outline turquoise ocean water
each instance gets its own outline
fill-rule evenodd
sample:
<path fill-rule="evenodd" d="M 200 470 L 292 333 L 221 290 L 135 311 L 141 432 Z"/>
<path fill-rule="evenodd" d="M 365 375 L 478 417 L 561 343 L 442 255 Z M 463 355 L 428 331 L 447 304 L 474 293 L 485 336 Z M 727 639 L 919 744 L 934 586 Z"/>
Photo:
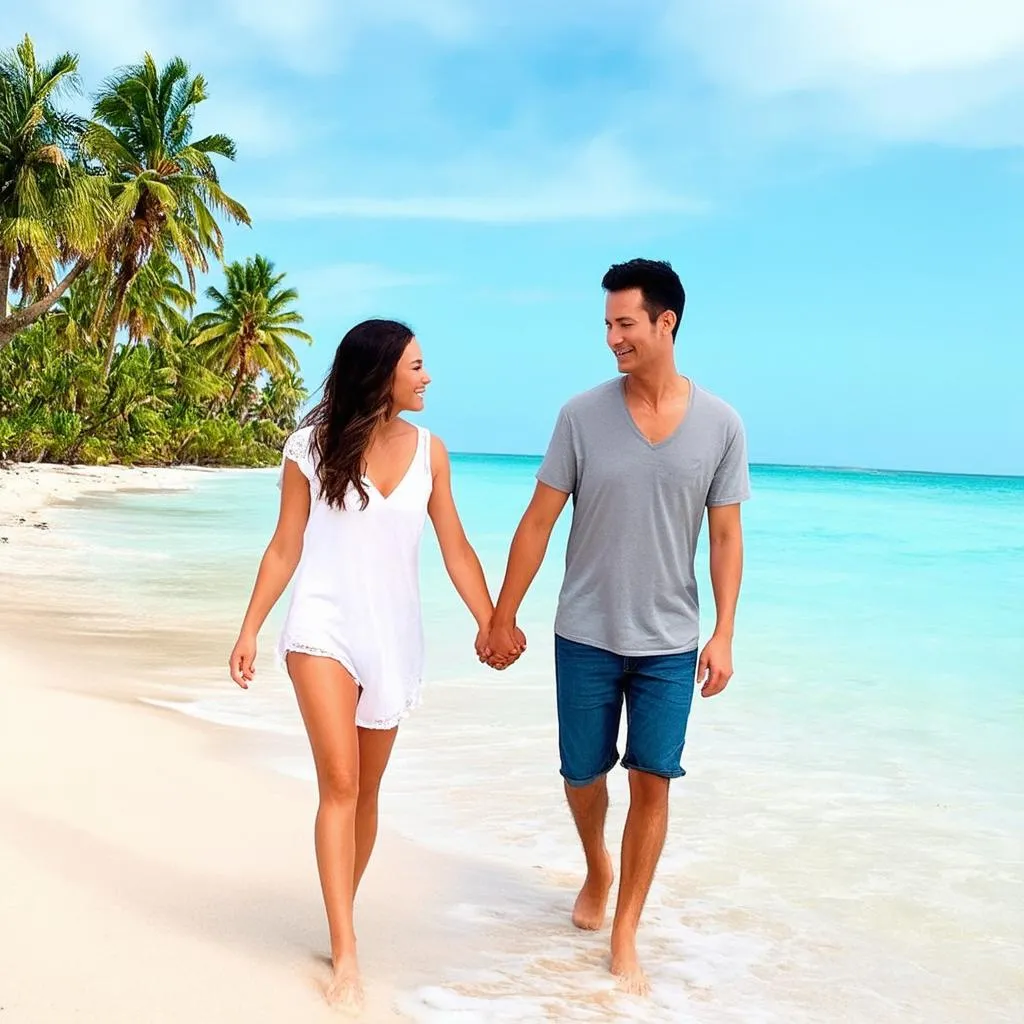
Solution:
<path fill-rule="evenodd" d="M 1024 480 L 761 467 L 753 470 L 754 497 L 745 508 L 746 570 L 736 644 L 736 677 L 723 696 L 695 704 L 684 761 L 689 776 L 674 787 L 671 835 L 645 920 L 644 951 L 654 983 L 653 1004 L 643 1007 L 613 1000 L 602 967 L 603 941 L 565 927 L 581 862 L 557 776 L 550 632 L 568 523 L 567 514 L 520 617 L 531 647 L 516 668 L 498 675 L 475 663 L 472 624 L 448 583 L 432 540 L 424 547 L 423 588 L 429 659 L 425 706 L 403 726 L 383 797 L 387 823 L 419 842 L 527 872 L 533 883 L 510 901 L 501 892 L 451 911 L 493 927 L 498 937 L 488 971 L 453 971 L 433 988 L 405 994 L 405 1010 L 421 1021 L 655 1020 L 660 1021 L 1019 1021 L 1024 987 Z M 59 513 L 80 544 L 84 571 L 144 619 L 230 636 L 242 614 L 258 559 L 274 525 L 276 472 L 228 472 L 200 476 L 191 492 L 95 499 Z M 272 663 L 273 632 L 283 607 L 263 634 L 257 686 L 249 694 L 234 690 L 219 662 L 167 672 L 182 711 L 264 732 L 268 758 L 282 771 L 308 776 L 310 766 L 288 682 Z M 494 588 L 499 585 L 510 537 L 531 492 L 536 459 L 465 456 L 453 460 L 457 504 Z M 614 772 L 611 836 L 622 826 L 625 792 L 624 772 Z M 703 546 L 698 557 L 707 622 L 713 610 Z"/>

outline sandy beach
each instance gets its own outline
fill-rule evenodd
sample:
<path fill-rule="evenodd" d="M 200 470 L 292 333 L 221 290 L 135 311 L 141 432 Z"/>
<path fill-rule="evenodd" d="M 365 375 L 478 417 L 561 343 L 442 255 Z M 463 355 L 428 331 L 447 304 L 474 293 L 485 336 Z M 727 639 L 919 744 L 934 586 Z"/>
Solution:
<path fill-rule="evenodd" d="M 363 1020 L 431 1024 L 618 1020 L 736 1024 L 759 1020 L 1001 1023 L 1017 1019 L 1022 984 L 1018 903 L 1021 824 L 1017 623 L 997 584 L 1017 556 L 1001 547 L 1019 521 L 1018 491 L 999 481 L 956 481 L 942 492 L 947 520 L 923 535 L 919 526 L 935 508 L 934 482 L 833 478 L 800 471 L 779 481 L 761 474 L 760 563 L 753 561 L 740 678 L 727 699 L 695 708 L 686 784 L 675 788 L 669 840 L 646 914 L 642 943 L 655 986 L 650 1003 L 616 998 L 607 970 L 607 935 L 580 934 L 568 923 L 582 865 L 557 779 L 549 653 L 544 646 L 560 569 L 554 559 L 526 625 L 532 648 L 515 675 L 482 673 L 438 560 L 425 553 L 424 590 L 433 664 L 425 706 L 404 725 L 382 792 L 382 834 L 356 909 L 369 1002 Z M 311 842 L 316 791 L 291 689 L 269 655 L 273 626 L 264 631 L 256 685 L 242 695 L 223 668 L 277 494 L 271 476 L 210 471 L 22 466 L 0 471 L 0 965 L 0 1024 L 314 1021 L 336 1019 L 320 998 L 329 949 Z M 465 516 L 493 575 L 500 574 L 512 518 L 532 477 L 529 464 L 459 465 Z M 982 703 L 966 690 L 935 623 L 959 623 L 960 636 L 988 636 L 996 666 L 994 688 Z M 989 558 L 971 561 L 973 603 L 964 610 L 958 550 L 947 548 L 968 524 Z M 891 574 L 884 596 L 873 585 L 894 557 L 906 557 L 907 536 L 934 568 Z M 626 805 L 624 772 L 613 773 L 609 837 L 616 852 Z M 809 501 L 815 522 L 833 521 L 830 537 L 805 536 L 791 509 Z M 849 539 L 866 517 L 885 525 L 869 542 Z M 851 624 L 876 631 L 881 645 L 865 653 Z M 793 663 L 793 637 L 818 659 Z M 957 512 L 964 489 L 980 496 Z"/>
<path fill-rule="evenodd" d="M 338 1019 L 322 1002 L 319 986 L 327 976 L 326 933 L 315 870 L 311 830 L 316 798 L 312 787 L 264 769 L 248 749 L 245 733 L 202 723 L 140 702 L 148 670 L 172 651 L 170 637 L 136 632 L 63 595 L 59 581 L 67 566 L 67 548 L 46 524 L 49 505 L 101 489 L 187 487 L 190 472 L 33 466 L 0 471 L 0 818 L 0 1019 L 11 1024 L 54 1022 L 311 1021 Z M 369 996 L 365 1021 L 402 1020 L 393 1006 L 395 988 L 427 983 L 460 943 L 434 910 L 451 899 L 456 873 L 451 862 L 383 832 L 359 902 L 358 925 Z"/>

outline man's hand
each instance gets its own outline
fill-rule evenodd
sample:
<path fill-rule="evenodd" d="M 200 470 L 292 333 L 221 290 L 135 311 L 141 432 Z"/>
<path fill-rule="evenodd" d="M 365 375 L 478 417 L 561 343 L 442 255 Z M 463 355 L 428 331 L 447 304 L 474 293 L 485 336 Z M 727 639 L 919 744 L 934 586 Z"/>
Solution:
<path fill-rule="evenodd" d="M 712 636 L 700 655 L 697 673 L 697 683 L 702 684 L 701 695 L 706 698 L 714 696 L 723 691 L 733 675 L 732 646 L 731 638 L 716 635 Z"/>
<path fill-rule="evenodd" d="M 482 662 L 486 662 L 490 667 L 500 670 L 508 667 L 518 659 L 526 648 L 526 637 L 515 624 L 507 625 L 498 624 L 491 627 L 483 651 L 478 646 L 478 654 Z"/>
<path fill-rule="evenodd" d="M 491 628 L 489 624 L 480 627 L 474 643 L 475 651 L 480 662 L 495 668 L 503 668 L 512 663 L 506 659 L 495 656 L 490 646 Z"/>

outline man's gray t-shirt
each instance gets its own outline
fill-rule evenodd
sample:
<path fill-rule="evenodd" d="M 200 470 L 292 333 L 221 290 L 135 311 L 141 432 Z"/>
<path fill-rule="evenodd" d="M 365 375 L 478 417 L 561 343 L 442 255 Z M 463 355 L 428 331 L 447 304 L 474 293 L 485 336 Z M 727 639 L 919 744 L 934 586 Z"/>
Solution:
<path fill-rule="evenodd" d="M 689 407 L 677 430 L 664 441 L 653 445 L 640 432 L 626 406 L 623 381 L 620 377 L 570 400 L 562 409 L 537 480 L 573 497 L 573 517 L 555 627 L 558 636 L 626 656 L 646 656 L 685 652 L 697 648 L 699 636 L 698 594 L 694 570 L 695 551 L 705 507 L 736 504 L 749 498 L 749 478 L 744 431 L 739 416 L 729 405 L 691 383 Z"/>

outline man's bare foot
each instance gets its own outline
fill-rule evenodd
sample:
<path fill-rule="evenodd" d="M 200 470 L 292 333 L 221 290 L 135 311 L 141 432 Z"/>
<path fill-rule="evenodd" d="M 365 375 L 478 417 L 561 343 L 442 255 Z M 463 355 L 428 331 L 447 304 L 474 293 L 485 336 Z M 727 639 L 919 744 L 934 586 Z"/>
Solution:
<path fill-rule="evenodd" d="M 611 965 L 611 973 L 618 978 L 617 988 L 625 994 L 644 997 L 650 995 L 650 983 L 638 960 L 635 945 L 635 937 L 619 939 L 613 935 Z"/>
<path fill-rule="evenodd" d="M 589 872 L 575 903 L 572 917 L 573 925 L 583 930 L 599 930 L 604 923 L 609 894 L 614 880 L 614 871 L 610 856 L 605 851 L 606 870 L 597 872 Z"/>
<path fill-rule="evenodd" d="M 362 1009 L 364 1002 L 364 992 L 357 960 L 354 955 L 339 960 L 334 966 L 331 980 L 328 984 L 325 994 L 327 1002 L 335 1009 L 356 1015 Z"/>

